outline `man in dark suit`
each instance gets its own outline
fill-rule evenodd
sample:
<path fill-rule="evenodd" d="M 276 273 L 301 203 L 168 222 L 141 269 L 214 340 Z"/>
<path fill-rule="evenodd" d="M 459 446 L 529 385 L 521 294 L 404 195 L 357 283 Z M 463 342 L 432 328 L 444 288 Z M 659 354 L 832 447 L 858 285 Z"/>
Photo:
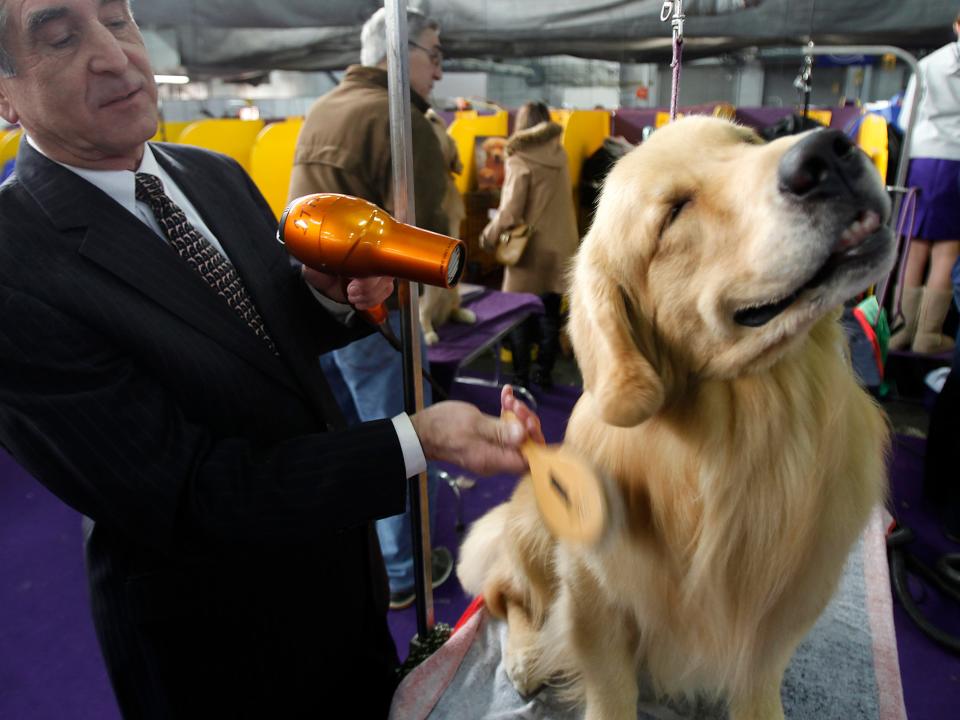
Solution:
<path fill-rule="evenodd" d="M 422 470 L 427 458 L 457 461 L 476 472 L 521 472 L 526 466 L 517 448 L 527 433 L 542 441 L 536 418 L 505 392 L 502 406 L 520 414 L 520 423 L 498 421 L 463 403 L 441 403 L 416 414 L 341 429 L 316 357 L 367 332 L 341 323 L 314 295 L 369 308 L 390 294 L 391 279 L 351 280 L 343 296 L 339 278 L 293 268 L 275 237 L 275 221 L 265 201 L 236 162 L 196 148 L 146 143 L 157 127 L 156 91 L 143 42 L 125 0 L 0 0 L 0 115 L 26 129 L 14 176 L 0 188 L 0 442 L 43 484 L 87 517 L 86 554 L 95 624 L 119 705 L 127 718 L 384 717 L 393 688 L 396 653 L 385 622 L 386 596 L 383 569 L 371 521 L 403 510 L 406 479 Z"/>

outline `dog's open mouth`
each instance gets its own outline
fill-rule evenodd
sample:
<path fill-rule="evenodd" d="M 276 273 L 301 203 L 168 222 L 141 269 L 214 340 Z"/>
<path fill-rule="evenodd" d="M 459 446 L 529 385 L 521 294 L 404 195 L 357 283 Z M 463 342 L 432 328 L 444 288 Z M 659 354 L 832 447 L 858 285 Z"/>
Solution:
<path fill-rule="evenodd" d="M 881 219 L 878 213 L 872 210 L 864 210 L 841 234 L 833 251 L 821 267 L 807 280 L 783 297 L 762 304 L 741 308 L 734 313 L 734 320 L 737 324 L 748 327 L 761 327 L 782 313 L 799 298 L 803 292 L 825 284 L 842 268 L 858 262 L 872 254 L 877 244 L 883 240 L 882 234 L 877 232 L 881 226 Z"/>

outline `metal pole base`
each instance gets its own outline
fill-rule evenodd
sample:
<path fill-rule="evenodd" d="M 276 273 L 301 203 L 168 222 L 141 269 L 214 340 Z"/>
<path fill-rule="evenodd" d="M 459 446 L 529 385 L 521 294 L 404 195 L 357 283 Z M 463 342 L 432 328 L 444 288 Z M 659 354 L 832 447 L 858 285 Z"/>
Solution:
<path fill-rule="evenodd" d="M 450 636 L 452 631 L 450 626 L 444 623 L 436 623 L 422 641 L 418 633 L 411 639 L 408 657 L 398 669 L 398 674 L 402 678 L 428 658 L 445 643 Z"/>
<path fill-rule="evenodd" d="M 446 483 L 453 493 L 456 500 L 456 522 L 455 529 L 458 533 L 462 533 L 465 528 L 463 512 L 463 504 L 462 491 L 472 488 L 477 482 L 464 475 L 454 476 L 444 470 L 437 471 L 437 479 L 442 482 Z"/>

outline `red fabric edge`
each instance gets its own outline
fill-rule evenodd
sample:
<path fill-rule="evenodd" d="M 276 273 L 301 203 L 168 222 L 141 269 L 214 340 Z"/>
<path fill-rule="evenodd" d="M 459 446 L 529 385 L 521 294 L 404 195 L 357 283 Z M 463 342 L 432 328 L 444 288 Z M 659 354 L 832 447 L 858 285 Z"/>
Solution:
<path fill-rule="evenodd" d="M 899 663 L 896 635 L 894 624 L 892 598 L 886 552 L 885 533 L 884 529 L 889 517 L 883 508 L 877 506 L 864 533 L 863 549 L 867 612 L 872 636 L 874 666 L 877 685 L 879 718 L 883 720 L 907 720 Z"/>
<path fill-rule="evenodd" d="M 477 596 L 465 610 L 455 625 L 451 633 L 451 636 L 456 633 L 459 629 L 467 623 L 474 614 L 484 607 L 483 595 Z"/>
<path fill-rule="evenodd" d="M 859 308 L 855 308 L 852 313 L 857 320 L 871 344 L 878 370 L 880 379 L 883 380 L 884 376 L 884 365 L 881 352 L 875 330 L 869 322 L 864 314 Z"/>

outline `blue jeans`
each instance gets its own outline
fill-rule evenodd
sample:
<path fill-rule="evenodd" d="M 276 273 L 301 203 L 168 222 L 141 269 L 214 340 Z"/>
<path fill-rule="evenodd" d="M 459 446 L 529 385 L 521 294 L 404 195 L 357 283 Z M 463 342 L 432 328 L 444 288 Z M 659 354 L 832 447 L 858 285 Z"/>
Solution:
<path fill-rule="evenodd" d="M 378 332 L 321 357 L 321 363 L 329 377 L 335 374 L 330 372 L 332 364 L 343 379 L 342 383 L 331 381 L 334 392 L 343 407 L 353 406 L 360 422 L 392 417 L 404 411 L 402 364 L 402 356 Z M 408 498 L 408 512 L 376 521 L 376 528 L 388 576 L 391 592 L 407 591 L 414 587 L 414 572 L 411 527 Z M 435 524 L 435 515 L 437 480 L 435 467 L 428 466 L 428 493 L 431 535 Z M 400 337 L 400 311 L 390 311 L 389 321 L 396 335 Z M 424 381 L 424 406 L 431 403 L 430 386 Z M 426 346 L 421 335 L 421 355 L 426 368 Z"/>

